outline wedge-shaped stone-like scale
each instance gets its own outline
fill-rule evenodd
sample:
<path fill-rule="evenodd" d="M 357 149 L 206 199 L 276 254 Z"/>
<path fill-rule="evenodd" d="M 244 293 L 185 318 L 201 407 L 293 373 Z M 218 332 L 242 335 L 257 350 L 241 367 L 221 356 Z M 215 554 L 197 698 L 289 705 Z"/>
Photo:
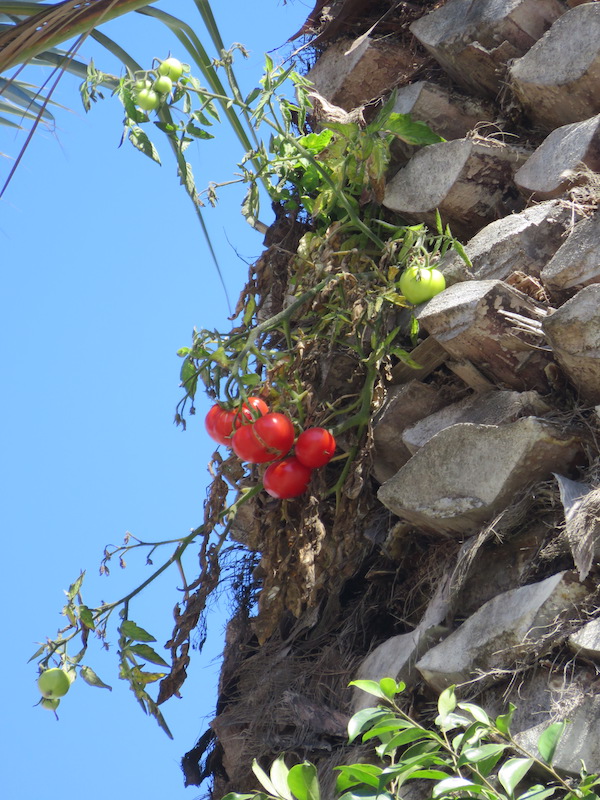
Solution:
<path fill-rule="evenodd" d="M 384 677 L 392 677 L 398 681 L 403 681 L 406 685 L 411 687 L 415 685 L 419 679 L 415 666 L 419 657 L 448 633 L 448 629 L 442 626 L 433 626 L 426 631 L 422 631 L 418 628 L 410 633 L 397 635 L 388 639 L 372 651 L 359 666 L 355 678 L 380 681 Z M 353 714 L 365 707 L 373 707 L 373 697 L 359 689 L 355 689 L 352 704 Z"/>
<path fill-rule="evenodd" d="M 451 535 L 474 530 L 505 507 L 516 493 L 529 484 L 549 477 L 552 473 L 567 470 L 580 453 L 581 443 L 577 437 L 538 417 L 526 417 L 502 426 L 459 423 L 444 429 L 428 441 L 396 474 L 380 487 L 377 498 L 396 515 L 422 528 Z"/>
<path fill-rule="evenodd" d="M 584 288 L 543 321 L 543 329 L 557 359 L 567 376 L 578 390 L 583 400 L 591 404 L 600 404 L 600 284 L 596 283 Z"/>
<path fill-rule="evenodd" d="M 559 197 L 577 180 L 576 173 L 582 163 L 594 171 L 600 170 L 600 114 L 581 122 L 562 126 L 553 131 L 518 170 L 514 177 L 516 185 L 526 197 L 536 200 L 547 200 Z"/>
<path fill-rule="evenodd" d="M 485 375 L 505 387 L 521 391 L 530 390 L 547 391 L 548 385 L 544 369 L 552 359 L 550 353 L 539 348 L 544 343 L 542 334 L 534 332 L 546 310 L 543 306 L 516 289 L 500 281 L 469 281 L 453 285 L 421 307 L 417 314 L 420 325 L 437 340 L 455 360 L 469 360 Z M 515 329 L 515 316 L 531 320 L 531 333 Z"/>
<path fill-rule="evenodd" d="M 593 217 L 579 222 L 571 234 L 541 271 L 541 279 L 548 291 L 559 296 L 566 293 L 570 294 L 576 289 L 591 284 L 600 283 L 600 213 L 596 212 Z"/>
<path fill-rule="evenodd" d="M 569 720 L 553 756 L 553 768 L 561 773 L 579 776 L 582 762 L 590 773 L 600 773 L 600 696 L 594 693 L 593 687 L 588 687 L 586 694 L 580 697 L 579 703 L 574 706 L 570 704 L 561 720 L 557 720 L 556 712 L 550 715 L 547 720 L 516 735 L 515 740 L 519 746 L 530 752 L 536 752 L 538 739 L 551 722 Z"/>
<path fill-rule="evenodd" d="M 430 687 L 439 692 L 453 684 L 460 684 L 497 670 L 507 670 L 518 661 L 525 661 L 547 651 L 560 636 L 560 624 L 589 594 L 588 589 L 576 581 L 572 574 L 561 572 L 538 583 L 528 585 L 500 594 L 485 604 L 444 641 L 430 650 L 418 661 L 417 667 Z M 483 688 L 486 682 L 484 677 L 479 684 Z M 488 680 L 493 682 L 493 674 Z"/>
<path fill-rule="evenodd" d="M 483 394 L 475 394 L 442 409 L 407 427 L 402 434 L 402 441 L 409 451 L 414 454 L 434 436 L 442 430 L 460 422 L 490 425 L 498 425 L 512 422 L 522 416 L 541 415 L 548 412 L 550 408 L 537 392 L 491 391 Z"/>
<path fill-rule="evenodd" d="M 467 267 L 463 259 L 454 251 L 448 251 L 437 267 L 444 273 L 448 285 L 459 281 L 470 280 L 506 279 L 513 271 L 519 270 L 529 275 L 539 276 L 542 269 L 564 241 L 563 235 L 571 221 L 571 213 L 558 201 L 548 201 L 531 207 L 517 214 L 509 215 L 486 226 L 464 246 L 472 264 L 472 269 Z"/>
<path fill-rule="evenodd" d="M 403 114 L 411 114 L 412 118 L 426 123 L 439 135 L 447 139 L 462 138 L 478 124 L 483 121 L 491 122 L 497 117 L 493 104 L 463 95 L 428 81 L 419 81 L 398 89 L 394 111 Z"/>
<path fill-rule="evenodd" d="M 511 188 L 514 193 L 513 178 L 516 170 L 526 161 L 528 154 L 522 150 L 490 140 L 474 140 L 465 138 L 426 146 L 416 153 L 407 164 L 387 183 L 383 205 L 408 219 L 424 222 L 435 228 L 436 208 L 440 213 L 445 224 L 449 223 L 455 235 L 465 238 L 472 236 L 488 223 L 512 211 Z M 516 203 L 521 202 L 513 197 Z"/>
<path fill-rule="evenodd" d="M 330 46 L 320 57 L 307 76 L 314 84 L 317 91 L 333 104 L 349 111 L 386 92 L 401 81 L 405 83 L 424 62 L 423 58 L 415 55 L 410 49 L 393 43 L 386 39 L 374 40 L 368 37 L 358 46 L 351 50 L 354 39 L 344 39 Z"/>
<path fill-rule="evenodd" d="M 500 90 L 509 59 L 517 58 L 526 53 L 558 17 L 565 12 L 564 6 L 557 0 L 451 0 L 442 7 L 420 18 L 411 25 L 411 31 L 456 82 L 473 92 L 495 96 Z"/>
<path fill-rule="evenodd" d="M 443 406 L 445 402 L 439 391 L 430 386 L 415 380 L 400 387 L 392 388 L 381 410 L 374 421 L 373 428 L 374 449 L 373 474 L 378 481 L 382 483 L 389 478 L 410 459 L 411 453 L 402 442 L 402 433 L 406 427 Z"/>
<path fill-rule="evenodd" d="M 598 662 L 600 662 L 600 617 L 590 621 L 579 630 L 571 635 L 568 640 L 568 644 L 571 650 L 579 657 Z"/>
<path fill-rule="evenodd" d="M 547 32 L 524 56 L 513 63 L 509 71 L 509 77 L 511 88 L 531 119 L 535 124 L 548 130 L 570 123 L 587 119 L 591 114 L 600 112 L 600 94 L 597 89 L 600 82 L 600 3 L 588 3 L 569 11 L 557 20 Z"/>

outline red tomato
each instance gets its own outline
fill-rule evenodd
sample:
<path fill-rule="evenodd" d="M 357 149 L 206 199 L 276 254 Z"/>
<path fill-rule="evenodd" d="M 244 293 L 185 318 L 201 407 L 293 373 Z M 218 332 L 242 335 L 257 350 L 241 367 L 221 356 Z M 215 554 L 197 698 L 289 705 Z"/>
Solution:
<path fill-rule="evenodd" d="M 320 427 L 314 427 L 306 430 L 300 434 L 295 446 L 295 452 L 296 456 L 301 463 L 308 467 L 313 468 L 321 467 L 329 462 L 335 453 L 336 445 L 333 435 L 325 429 Z"/>
<path fill-rule="evenodd" d="M 253 463 L 263 463 L 273 460 L 278 457 L 276 454 L 271 454 L 257 438 L 253 430 L 254 424 L 242 425 L 242 426 L 236 430 L 231 440 L 231 444 L 235 453 L 241 460 Z"/>
<path fill-rule="evenodd" d="M 286 415 L 275 412 L 270 412 L 260 417 L 254 423 L 247 425 L 243 425 L 235 431 L 231 441 L 234 451 L 240 459 L 254 463 L 264 463 L 280 458 L 289 451 L 293 443 L 295 436 L 293 424 Z"/>
<path fill-rule="evenodd" d="M 218 443 L 231 446 L 231 439 L 235 430 L 241 426 L 244 419 L 253 422 L 255 418 L 252 409 L 259 414 L 268 414 L 268 405 L 259 397 L 250 397 L 242 406 L 241 411 L 226 409 L 217 404 L 210 409 L 205 419 L 205 426 L 208 433 Z"/>
<path fill-rule="evenodd" d="M 269 412 L 269 407 L 260 397 L 249 397 L 247 401 L 242 406 L 241 413 L 236 413 L 235 423 L 234 424 L 236 429 L 240 427 L 243 423 L 242 417 L 250 422 L 254 422 L 258 416 L 263 416 Z"/>
<path fill-rule="evenodd" d="M 263 479 L 264 488 L 273 498 L 284 499 L 298 496 L 305 491 L 310 480 L 312 470 L 303 464 L 293 455 L 282 460 L 274 462 L 266 470 Z"/>
<path fill-rule="evenodd" d="M 228 438 L 231 434 L 235 413 L 228 411 L 217 404 L 212 406 L 205 418 L 205 427 L 209 436 L 221 444 L 231 444 Z"/>

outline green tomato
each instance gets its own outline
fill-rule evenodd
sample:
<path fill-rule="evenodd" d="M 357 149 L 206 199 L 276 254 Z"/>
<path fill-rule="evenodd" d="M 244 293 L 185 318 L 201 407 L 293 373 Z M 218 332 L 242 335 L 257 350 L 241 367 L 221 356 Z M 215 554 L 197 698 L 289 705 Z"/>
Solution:
<path fill-rule="evenodd" d="M 60 703 L 60 698 L 42 698 L 40 705 L 45 709 L 56 711 Z"/>
<path fill-rule="evenodd" d="M 173 82 L 169 76 L 165 75 L 160 75 L 156 80 L 153 85 L 153 89 L 161 94 L 169 94 L 172 90 L 173 86 Z"/>
<path fill-rule="evenodd" d="M 399 281 L 399 287 L 402 294 L 408 302 L 416 305 L 429 300 L 441 292 L 446 288 L 446 282 L 443 274 L 438 269 L 413 266 L 406 269 L 402 274 Z"/>
<path fill-rule="evenodd" d="M 66 695 L 70 687 L 70 678 L 64 670 L 57 668 L 52 668 L 42 672 L 38 679 L 38 687 L 43 697 L 47 699 L 55 699 Z"/>
<path fill-rule="evenodd" d="M 182 75 L 184 70 L 182 64 L 178 59 L 170 57 L 160 63 L 158 69 L 159 75 L 168 77 L 176 83 Z"/>
<path fill-rule="evenodd" d="M 142 110 L 147 111 L 155 110 L 160 105 L 160 97 L 154 90 L 145 88 L 136 94 L 135 101 Z"/>
<path fill-rule="evenodd" d="M 137 93 L 145 89 L 151 89 L 152 85 L 151 81 L 147 79 L 138 79 L 133 85 L 133 92 Z"/>

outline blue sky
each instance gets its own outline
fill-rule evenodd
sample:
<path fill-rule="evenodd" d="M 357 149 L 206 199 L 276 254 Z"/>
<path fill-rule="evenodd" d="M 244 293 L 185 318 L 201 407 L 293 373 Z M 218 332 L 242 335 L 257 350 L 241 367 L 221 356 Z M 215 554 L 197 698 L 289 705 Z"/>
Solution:
<path fill-rule="evenodd" d="M 87 661 L 114 691 L 95 690 L 78 680 L 60 706 L 60 721 L 37 706 L 36 665 L 25 663 L 41 641 L 62 626 L 63 591 L 85 568 L 84 601 L 91 606 L 114 599 L 141 582 L 149 574 L 143 556 L 130 555 L 125 571 L 115 566 L 108 580 L 97 573 L 104 545 L 121 541 L 126 530 L 147 541 L 182 536 L 201 521 L 211 446 L 201 424 L 210 402 L 200 398 L 197 416 L 184 433 L 171 422 L 179 397 L 177 348 L 189 344 L 193 326 L 226 328 L 227 306 L 190 203 L 179 185 L 165 147 L 160 169 L 128 145 L 119 148 L 121 113 L 117 100 L 106 99 L 86 115 L 80 105 L 76 80 L 66 78 L 55 97 L 71 111 L 58 111 L 56 132 L 39 131 L 0 204 L 0 248 L 2 267 L 0 339 L 4 389 L 1 402 L 3 556 L 1 566 L 3 729 L 0 794 L 9 800 L 68 797 L 103 798 L 197 798 L 197 788 L 184 789 L 178 760 L 204 730 L 213 709 L 226 606 L 213 613 L 210 638 L 203 654 L 194 656 L 182 700 L 173 699 L 162 707 L 175 738 L 172 743 L 151 719 L 145 717 L 126 686 L 116 677 L 116 656 L 92 645 Z M 265 0 L 259 5 L 232 0 L 213 6 L 225 43 L 241 41 L 253 52 L 240 73 L 249 90 L 259 79 L 263 52 L 279 46 L 302 24 L 313 4 Z M 206 211 L 233 302 L 246 279 L 247 265 L 261 253 L 262 237 L 248 228 L 239 211 L 240 193 L 223 189 L 218 209 Z M 163 642 L 169 638 L 180 582 L 176 571 L 166 573 L 132 607 L 129 615 Z M 106 30 L 144 64 L 179 48 L 162 26 L 136 16 L 106 25 Z M 229 136 L 188 150 L 199 186 L 230 177 L 240 152 Z M 192 0 L 164 0 L 156 5 L 194 23 L 198 19 Z M 0 151 L 16 157 L 25 136 L 0 127 Z M 114 69 L 114 64 L 90 46 L 99 68 Z M 0 159 L 1 181 L 10 169 L 9 159 Z M 193 554 L 186 564 L 190 575 L 195 569 Z"/>

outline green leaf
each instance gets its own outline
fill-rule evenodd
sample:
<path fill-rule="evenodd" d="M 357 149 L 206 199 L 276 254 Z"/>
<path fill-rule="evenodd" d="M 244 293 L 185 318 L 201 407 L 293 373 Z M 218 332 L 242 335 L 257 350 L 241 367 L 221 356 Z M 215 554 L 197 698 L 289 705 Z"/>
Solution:
<path fill-rule="evenodd" d="M 477 790 L 477 785 L 468 779 L 460 777 L 450 777 L 443 780 L 432 789 L 432 797 L 435 798 L 439 797 L 447 793 L 466 789 Z"/>
<path fill-rule="evenodd" d="M 394 736 L 387 744 L 386 749 L 386 753 L 402 745 L 417 741 L 423 739 L 436 739 L 435 734 L 429 731 L 416 727 L 412 727 Z"/>
<path fill-rule="evenodd" d="M 379 682 L 371 680 L 354 680 L 347 685 L 351 686 L 355 686 L 365 692 L 381 699 L 389 699 L 382 689 Z"/>
<path fill-rule="evenodd" d="M 135 645 L 130 645 L 127 649 L 139 656 L 147 661 L 158 664 L 162 666 L 168 667 L 168 663 L 147 644 L 137 644 Z"/>
<path fill-rule="evenodd" d="M 365 764 L 354 764 L 335 768 L 339 773 L 336 782 L 336 791 L 341 792 L 350 787 L 361 783 L 376 788 L 379 786 L 379 777 L 382 772 L 382 768 L 375 765 Z"/>
<path fill-rule="evenodd" d="M 95 625 L 93 615 L 91 610 L 85 605 L 79 605 L 78 611 L 80 619 L 87 628 L 91 630 L 95 630 Z"/>
<path fill-rule="evenodd" d="M 105 688 L 112 692 L 112 687 L 104 683 L 94 671 L 94 670 L 89 667 L 82 665 L 80 672 L 82 678 L 88 685 L 99 688 Z"/>
<path fill-rule="evenodd" d="M 467 763 L 476 763 L 497 755 L 502 754 L 508 745 L 488 743 L 477 747 L 465 749 L 459 761 L 460 766 Z"/>
<path fill-rule="evenodd" d="M 134 622 L 130 620 L 125 620 L 121 623 L 120 630 L 121 634 L 126 637 L 141 642 L 155 642 L 156 638 L 154 637 L 144 629 L 139 626 Z"/>
<path fill-rule="evenodd" d="M 458 703 L 458 708 L 459 708 L 470 713 L 475 720 L 489 726 L 491 723 L 490 719 L 487 713 L 479 706 L 475 704 L 469 703 Z"/>
<path fill-rule="evenodd" d="M 192 350 L 188 347 L 182 347 L 177 351 L 176 355 L 179 357 L 183 358 L 187 356 L 191 351 Z"/>
<path fill-rule="evenodd" d="M 298 140 L 298 144 L 313 155 L 320 153 L 330 142 L 333 136 L 333 131 L 325 129 L 318 134 L 312 133 L 302 137 Z"/>
<path fill-rule="evenodd" d="M 393 719 L 394 715 L 386 709 L 378 708 L 366 708 L 358 712 L 349 720 L 348 727 L 349 744 L 358 736 L 378 722 L 388 719 Z"/>
<path fill-rule="evenodd" d="M 468 268 L 472 268 L 473 266 L 471 261 L 464 248 L 462 244 L 455 239 L 452 244 L 454 250 L 458 253 L 465 263 Z"/>
<path fill-rule="evenodd" d="M 85 574 L 84 570 L 79 576 L 75 582 L 71 585 L 66 593 L 69 600 L 72 600 L 79 592 L 81 588 Z"/>
<path fill-rule="evenodd" d="M 294 796 L 300 800 L 320 800 L 320 790 L 317 771 L 314 765 L 305 761 L 292 767 L 289 771 L 287 779 L 287 784 Z"/>
<path fill-rule="evenodd" d="M 416 770 L 410 774 L 411 779 L 421 778 L 433 780 L 443 780 L 447 778 L 449 774 L 436 770 Z"/>
<path fill-rule="evenodd" d="M 395 796 L 390 794 L 389 792 L 379 792 L 370 787 L 356 787 L 340 796 L 339 800 L 396 800 Z"/>
<path fill-rule="evenodd" d="M 252 765 L 252 770 L 257 778 L 268 793 L 274 796 L 277 796 L 277 792 L 276 788 L 269 777 L 263 769 L 261 768 L 256 759 L 254 759 Z"/>
<path fill-rule="evenodd" d="M 446 717 L 442 718 L 438 716 L 434 722 L 444 731 L 449 731 L 461 727 L 467 727 L 471 724 L 471 719 L 455 713 L 449 713 Z"/>
<path fill-rule="evenodd" d="M 495 721 L 495 725 L 498 730 L 505 736 L 509 736 L 510 732 L 510 727 L 514 713 L 516 709 L 516 706 L 509 702 L 509 710 L 504 714 L 497 717 Z"/>
<path fill-rule="evenodd" d="M 455 710 L 457 703 L 455 692 L 455 686 L 453 685 L 443 691 L 440 695 L 438 701 L 438 712 L 442 720 Z"/>
<path fill-rule="evenodd" d="M 557 722 L 549 726 L 540 736 L 537 744 L 538 750 L 542 758 L 546 763 L 551 764 L 558 744 L 566 726 L 566 722 Z"/>
<path fill-rule="evenodd" d="M 527 790 L 527 791 L 518 797 L 517 800 L 545 800 L 545 798 L 552 796 L 559 787 L 555 786 L 550 788 L 540 785 L 535 785 Z"/>
<path fill-rule="evenodd" d="M 402 729 L 410 728 L 414 727 L 414 723 L 408 721 L 400 718 L 396 718 L 386 722 L 376 725 L 362 735 L 362 741 L 365 742 L 375 737 L 380 736 Z"/>
<path fill-rule="evenodd" d="M 431 144 L 446 141 L 441 137 L 432 131 L 425 123 L 412 120 L 410 114 L 391 113 L 383 128 L 384 131 L 392 134 L 409 144 L 418 146 Z"/>
<path fill-rule="evenodd" d="M 535 761 L 530 758 L 511 758 L 503 764 L 498 773 L 498 778 L 501 784 L 508 794 L 512 795 L 515 788 L 527 773 Z"/>
<path fill-rule="evenodd" d="M 160 157 L 156 148 L 145 132 L 138 126 L 132 126 L 128 135 L 129 140 L 134 147 L 160 165 L 161 163 Z"/>
<path fill-rule="evenodd" d="M 287 800 L 294 800 L 288 786 L 288 777 L 289 771 L 285 763 L 283 755 L 281 755 L 271 764 L 270 774 L 270 778 L 277 791 L 277 795 L 284 798 Z"/>
<path fill-rule="evenodd" d="M 44 652 L 46 648 L 46 647 L 45 643 L 37 649 L 33 655 L 29 658 L 27 663 L 29 663 L 39 657 Z"/>
<path fill-rule="evenodd" d="M 379 681 L 379 685 L 386 698 L 393 700 L 395 696 L 399 693 L 404 690 L 406 684 L 398 684 L 394 679 L 390 678 L 383 678 Z"/>

